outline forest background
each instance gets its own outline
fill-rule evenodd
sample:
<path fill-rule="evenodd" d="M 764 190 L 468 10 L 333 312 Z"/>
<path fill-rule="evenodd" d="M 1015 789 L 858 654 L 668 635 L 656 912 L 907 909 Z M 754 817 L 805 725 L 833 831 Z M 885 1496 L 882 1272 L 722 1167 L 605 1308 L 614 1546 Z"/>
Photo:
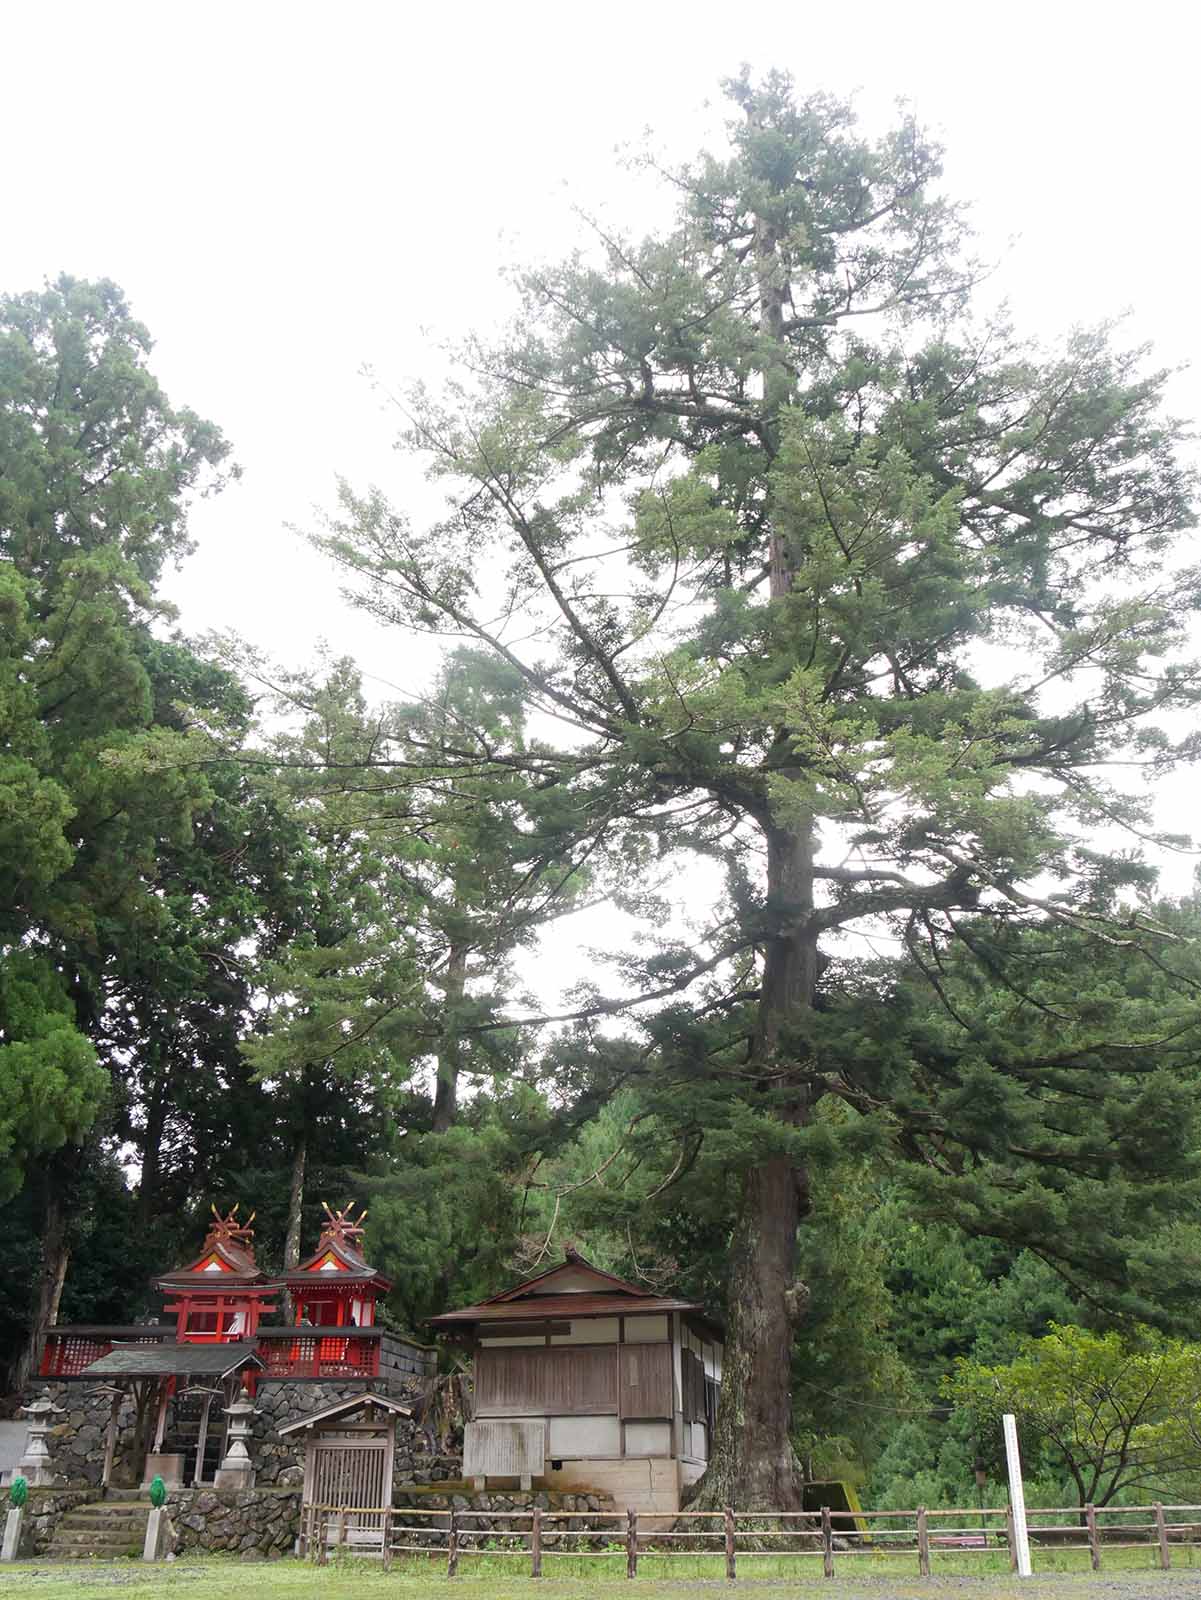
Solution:
<path fill-rule="evenodd" d="M 1155 860 L 1187 848 L 1135 808 L 1128 787 L 1085 797 L 1096 858 L 1076 834 L 1070 871 L 1043 815 L 1018 819 L 1044 853 L 1022 856 L 978 785 L 969 795 L 911 743 L 902 754 L 929 816 L 986 841 L 954 903 L 847 906 L 861 939 L 834 943 L 811 1027 L 750 1054 L 751 1064 L 820 1058 L 845 1092 L 814 1096 L 804 1147 L 764 1130 L 790 1119 L 730 1088 L 773 939 L 744 830 L 727 805 L 696 806 L 705 784 L 634 752 L 651 787 L 620 794 L 618 846 L 555 773 L 584 740 L 554 747 L 545 725 L 547 685 L 589 718 L 616 689 L 608 646 L 535 685 L 474 640 L 435 669 L 428 643 L 396 659 L 422 662 L 421 680 L 386 702 L 349 659 L 327 657 L 310 670 L 173 632 L 166 575 L 189 548 L 184 509 L 233 473 L 220 432 L 165 400 L 144 335 L 111 285 L 66 281 L 5 301 L 2 499 L 5 565 L 2 1118 L 7 1236 L 15 1243 L 2 1320 L 15 1370 L 30 1319 L 123 1320 L 147 1307 L 145 1279 L 189 1248 L 209 1200 L 257 1207 L 264 1258 L 281 1265 L 314 1236 L 321 1197 L 369 1199 L 374 1258 L 399 1281 L 390 1311 L 402 1327 L 501 1282 L 571 1237 L 611 1269 L 726 1300 L 734 1221 L 746 1215 L 745 1175 L 767 1149 L 791 1170 L 817 1171 L 786 1288 L 804 1285 L 790 1339 L 788 1434 L 812 1473 L 850 1473 L 877 1504 L 962 1500 L 974 1456 L 996 1448 L 981 1408 L 952 1410 L 943 1386 L 958 1356 L 1005 1365 L 1054 1324 L 1185 1333 L 1196 1278 L 1192 898 L 1163 899 L 1115 827 Z M 1105 468 L 1071 491 L 1094 496 L 1095 538 L 1128 576 L 1188 527 L 1187 496 L 1154 367 L 1105 337 L 1074 349 L 1076 387 L 1089 402 L 1039 472 L 1071 469 L 1087 427 Z M 1193 597 L 1186 579 L 1105 626 L 1108 708 L 1121 723 L 1186 711 L 1138 755 L 1164 776 L 1187 749 L 1193 678 L 1177 660 Z M 877 184 L 898 216 L 918 164 L 930 200 L 918 312 L 967 293 L 958 220 L 941 202 L 936 154 L 913 136 L 887 147 L 842 147 L 839 172 L 808 175 L 839 202 Z M 845 439 L 783 433 L 766 451 L 828 450 L 811 483 L 887 496 L 889 524 L 939 547 L 946 515 L 915 431 L 886 439 L 907 457 L 855 456 Z M 650 942 L 586 973 L 559 1010 L 585 1014 L 547 1029 L 498 1026 L 547 999 L 527 952 L 553 949 L 556 921 L 602 899 L 651 927 Z M 696 473 L 743 484 L 738 504 L 688 497 L 688 473 L 637 525 L 639 538 L 703 567 L 734 547 L 741 589 L 762 559 L 720 524 L 752 505 L 746 470 L 707 456 Z M 370 497 L 347 498 L 326 550 L 362 578 L 369 615 L 399 621 L 374 584 L 396 566 L 391 512 Z M 863 395 L 874 427 L 892 378 L 860 341 L 858 381 L 832 380 L 829 350 L 809 352 L 824 398 L 787 376 L 779 408 L 830 424 L 832 392 Z M 515 288 L 598 296 L 641 380 L 646 309 L 571 268 Z M 970 1061 L 935 1022 L 965 998 L 1021 1051 Z M 760 313 L 764 275 L 753 271 L 755 338 L 705 357 L 772 390 Z M 625 235 L 579 224 L 612 285 L 651 270 Z M 905 240 L 858 262 L 902 309 L 914 218 L 904 209 Z M 683 848 L 719 865 L 712 918 L 672 890 Z M 980 894 L 1045 893 L 1048 870 L 1068 899 L 992 926 Z M 705 705 L 673 656 L 637 693 Z M 755 747 L 763 724 L 795 726 L 798 705 L 745 708 L 734 746 Z M 1080 1051 L 1032 1092 L 1027 1076 L 1051 1029 Z M 1067 511 L 1031 480 L 1020 486 L 1056 553 Z M 1104 1139 L 1073 1118 L 1068 1073 L 1086 1069 Z M 1014 739 L 1015 706 L 984 727 L 978 702 L 964 720 L 970 743 Z M 1091 767 L 1097 736 L 1054 706 L 1058 739 Z M 538 483 L 566 520 L 572 441 Z M 715 658 L 741 633 L 750 660 L 785 648 L 727 618 Z M 844 135 L 841 113 L 820 100 L 804 107 L 799 129 Z M 1053 1231 L 1084 1229 L 1100 1246 L 1087 1262 L 1054 1249 Z M 451 592 L 443 583 L 403 620 L 428 635 Z M 638 629 L 657 607 L 651 569 L 630 591 Z M 574 592 L 597 635 L 618 625 L 603 600 Z M 744 108 L 792 136 L 780 95 Z M 1049 988 L 1013 978 L 1034 939 Z M 900 1017 L 910 1055 L 900 1072 L 883 1045 Z M 610 437 L 599 455 L 618 495 L 625 463 Z M 1061 1174 L 1030 1206 L 1032 1160 Z M 794 482 L 767 490 L 804 526 Z M 1129 488 L 1120 531 L 1101 490 Z M 413 396 L 420 445 L 440 426 Z M 1101 926 L 1135 931 L 1139 964 Z M 1065 368 L 1022 369 L 1028 394 Z M 842 792 L 825 801 L 842 829 L 854 812 Z M 564 554 L 554 527 L 523 547 Z M 639 992 L 641 1024 L 607 998 Z M 843 758 L 821 775 L 827 791 L 849 781 Z M 940 665 L 928 689 L 970 688 Z M 617 441 L 629 457 L 664 431 Z M 891 840 L 911 861 L 929 841 Z M 1007 382 L 1028 357 L 1005 349 Z M 820 1034 L 832 1007 L 843 1042 Z M 1052 1449 L 1034 1471 L 1063 1475 Z M 961 936 L 937 920 L 961 910 Z M 839 727 L 840 750 L 865 738 Z M 713 440 L 679 440 L 698 457 Z"/>

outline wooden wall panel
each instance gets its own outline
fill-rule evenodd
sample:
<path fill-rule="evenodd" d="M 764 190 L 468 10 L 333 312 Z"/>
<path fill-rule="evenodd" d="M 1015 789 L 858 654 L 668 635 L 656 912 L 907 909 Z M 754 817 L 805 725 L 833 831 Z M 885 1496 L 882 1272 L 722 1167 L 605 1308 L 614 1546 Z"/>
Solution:
<path fill-rule="evenodd" d="M 672 1387 L 671 1346 L 663 1344 L 621 1346 L 620 1415 L 624 1418 L 649 1419 L 670 1418 L 672 1414 Z"/>
<path fill-rule="evenodd" d="M 618 1347 L 485 1348 L 477 1352 L 475 1367 L 476 1415 L 597 1415 L 618 1413 Z"/>

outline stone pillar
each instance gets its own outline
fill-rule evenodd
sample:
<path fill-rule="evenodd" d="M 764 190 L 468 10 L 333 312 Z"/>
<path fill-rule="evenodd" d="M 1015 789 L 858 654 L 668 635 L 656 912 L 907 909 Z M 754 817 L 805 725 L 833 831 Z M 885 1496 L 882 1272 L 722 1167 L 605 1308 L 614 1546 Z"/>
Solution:
<path fill-rule="evenodd" d="M 169 1517 L 167 1506 L 153 1506 L 149 1513 L 143 1552 L 143 1561 L 158 1561 L 163 1559 L 169 1545 L 174 1545 L 175 1539 L 174 1529 Z"/>
<path fill-rule="evenodd" d="M 12 1505 L 8 1511 L 4 1530 L 2 1550 L 0 1550 L 0 1561 L 13 1562 L 18 1560 L 23 1520 L 25 1513 L 25 1505 Z"/>
<path fill-rule="evenodd" d="M 247 1446 L 253 1424 L 252 1419 L 258 1413 L 244 1386 L 236 1401 L 225 1408 L 229 1423 L 227 1452 L 214 1476 L 214 1486 L 219 1489 L 248 1489 L 254 1487 L 255 1471 Z"/>
<path fill-rule="evenodd" d="M 47 1442 L 47 1436 L 54 1426 L 53 1416 L 65 1414 L 63 1408 L 55 1406 L 48 1390 L 40 1397 L 20 1410 L 29 1418 L 30 1424 L 24 1454 L 18 1466 L 18 1472 L 25 1477 L 30 1487 L 51 1487 L 55 1480 L 55 1467 Z"/>

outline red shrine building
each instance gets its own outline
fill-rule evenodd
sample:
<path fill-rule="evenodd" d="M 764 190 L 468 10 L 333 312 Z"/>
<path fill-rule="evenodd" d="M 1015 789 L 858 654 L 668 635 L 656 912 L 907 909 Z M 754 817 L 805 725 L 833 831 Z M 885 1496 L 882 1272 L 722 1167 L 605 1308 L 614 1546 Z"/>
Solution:
<path fill-rule="evenodd" d="M 326 1385 L 344 1394 L 366 1389 L 382 1395 L 401 1392 L 432 1366 L 432 1353 L 378 1325 L 376 1305 L 392 1284 L 361 1255 L 364 1211 L 356 1219 L 353 1206 L 337 1211 L 328 1208 L 315 1253 L 281 1277 L 268 1274 L 254 1258 L 252 1215 L 241 1223 L 236 1205 L 225 1217 L 214 1211 L 200 1252 L 192 1261 L 153 1280 L 164 1301 L 158 1322 L 132 1326 L 55 1326 L 48 1329 L 40 1371 L 42 1378 L 104 1387 L 114 1398 L 103 1482 L 109 1482 L 117 1414 L 127 1399 L 137 1411 L 137 1455 L 145 1454 L 146 1471 L 168 1468 L 176 1481 L 212 1482 L 221 1441 L 207 1437 L 209 1413 L 215 1399 L 224 1411 L 242 1388 L 253 1399 L 265 1385 Z"/>

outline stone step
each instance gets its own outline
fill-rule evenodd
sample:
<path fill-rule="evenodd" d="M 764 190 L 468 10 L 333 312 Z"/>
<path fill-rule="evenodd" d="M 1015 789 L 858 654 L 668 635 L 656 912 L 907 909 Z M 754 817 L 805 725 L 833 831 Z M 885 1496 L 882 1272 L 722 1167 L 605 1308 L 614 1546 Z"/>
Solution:
<path fill-rule="evenodd" d="M 87 1532 L 64 1531 L 60 1528 L 56 1530 L 50 1542 L 48 1553 L 73 1552 L 85 1555 L 121 1555 L 141 1552 L 144 1544 L 144 1533 L 141 1539 L 129 1533 Z"/>
<path fill-rule="evenodd" d="M 148 1515 L 146 1508 L 132 1508 L 128 1511 L 123 1510 L 114 1515 L 101 1510 L 78 1510 L 65 1513 L 59 1523 L 59 1527 L 81 1530 L 99 1528 L 111 1528 L 119 1531 L 131 1527 L 145 1527 Z"/>
<path fill-rule="evenodd" d="M 57 1547 L 52 1543 L 46 1550 L 44 1559 L 52 1561 L 87 1561 L 100 1558 L 107 1560 L 139 1557 L 143 1554 L 141 1547 L 135 1548 L 107 1549 L 94 1551 L 81 1548 Z"/>

